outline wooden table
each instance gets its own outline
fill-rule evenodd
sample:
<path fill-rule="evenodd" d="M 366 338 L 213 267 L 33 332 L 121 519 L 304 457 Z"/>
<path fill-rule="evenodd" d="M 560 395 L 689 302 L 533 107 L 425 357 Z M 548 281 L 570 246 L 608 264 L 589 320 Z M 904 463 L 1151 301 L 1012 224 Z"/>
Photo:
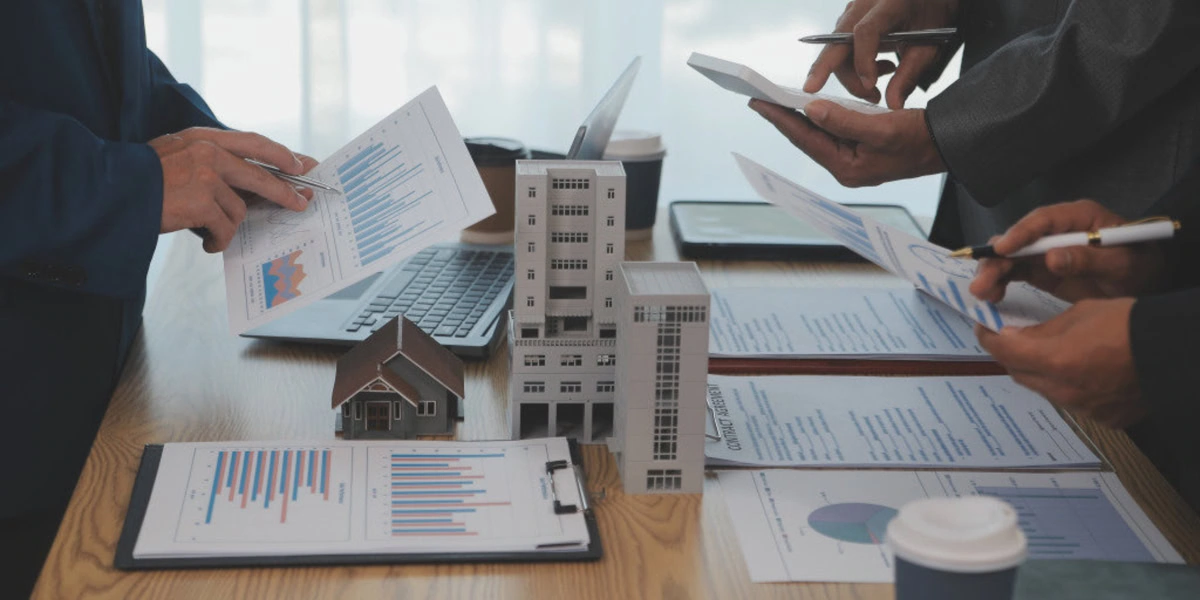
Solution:
<path fill-rule="evenodd" d="M 606 556 L 599 562 L 579 564 L 500 564 L 119 572 L 110 567 L 143 446 L 150 443 L 228 440 L 333 439 L 333 418 L 329 406 L 335 360 L 344 349 L 247 341 L 228 334 L 220 257 L 205 255 L 194 238 L 183 234 L 171 241 L 162 275 L 151 293 L 145 312 L 145 326 L 110 406 L 35 591 L 35 598 L 368 598 L 372 597 L 607 598 L 892 598 L 890 584 L 751 584 L 719 487 L 711 478 L 700 495 L 624 496 L 613 460 L 602 446 L 585 447 L 590 489 L 605 496 L 595 503 Z M 1114 466 L 1123 483 L 1189 563 L 1200 563 L 1200 521 L 1123 433 L 1082 426 Z M 707 262 L 700 266 L 710 286 L 890 286 L 898 281 L 878 269 L 862 265 Z M 466 419 L 459 428 L 462 439 L 494 439 L 506 437 L 507 357 L 504 350 L 487 362 L 467 364 Z M 660 222 L 652 242 L 629 243 L 630 259 L 677 260 L 666 225 Z"/>

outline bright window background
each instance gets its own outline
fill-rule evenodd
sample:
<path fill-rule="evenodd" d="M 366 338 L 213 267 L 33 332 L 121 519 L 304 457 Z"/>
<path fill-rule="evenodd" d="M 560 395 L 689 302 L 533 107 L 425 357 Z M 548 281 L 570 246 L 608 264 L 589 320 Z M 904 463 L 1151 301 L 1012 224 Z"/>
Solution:
<path fill-rule="evenodd" d="M 518 138 L 531 147 L 564 151 L 581 120 L 634 55 L 642 55 L 643 65 L 618 127 L 661 131 L 668 148 L 661 199 L 751 199 L 753 195 L 728 154 L 736 150 L 841 202 L 902 203 L 919 216 L 933 215 L 941 177 L 929 177 L 858 190 L 845 189 L 745 106 L 746 99 L 721 89 L 686 66 L 689 52 L 698 51 L 745 63 L 781 84 L 799 85 L 820 48 L 795 42 L 800 35 L 830 30 L 845 3 L 825 0 L 594 0 L 567 2 L 560 0 L 145 0 L 148 41 L 179 79 L 194 85 L 228 126 L 257 131 L 321 159 L 427 87 L 437 84 L 464 135 L 495 135 Z M 930 94 L 916 93 L 909 106 L 923 106 Z M 845 93 L 835 82 L 826 91 Z"/>

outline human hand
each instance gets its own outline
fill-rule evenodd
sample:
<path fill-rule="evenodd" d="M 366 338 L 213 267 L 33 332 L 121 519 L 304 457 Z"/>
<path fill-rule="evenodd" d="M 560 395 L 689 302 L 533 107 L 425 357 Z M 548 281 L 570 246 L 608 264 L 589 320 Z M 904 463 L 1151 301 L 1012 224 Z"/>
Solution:
<path fill-rule="evenodd" d="M 976 276 L 970 286 L 971 293 L 980 299 L 996 302 L 1002 301 L 1009 281 L 1025 281 L 1067 301 L 1076 301 L 1087 298 L 1104 298 L 1141 295 L 1155 290 L 1165 273 L 1166 259 L 1161 244 L 1145 243 L 1140 244 L 1104 247 L 1081 246 L 1052 249 L 1044 255 L 1013 259 L 996 258 L 981 260 Z M 1125 224 L 1127 220 L 1092 200 L 1081 200 L 1038 208 L 1016 223 L 1003 235 L 992 240 L 993 247 L 1000 255 L 1008 255 L 1046 236 L 1069 232 L 1088 231 Z"/>
<path fill-rule="evenodd" d="M 313 191 L 306 189 L 298 190 L 259 167 L 246 163 L 244 158 L 254 158 L 273 165 L 290 174 L 302 174 L 316 165 L 316 161 L 308 157 L 294 154 L 285 147 L 258 134 L 205 128 L 191 128 L 178 133 L 162 136 L 148 142 L 161 159 L 163 174 L 163 206 L 160 233 L 166 233 L 187 228 L 205 231 L 203 246 L 206 251 L 212 253 L 223 251 L 231 242 L 238 226 L 246 216 L 246 204 L 240 192 L 260 196 L 276 204 L 295 211 L 305 211 Z"/>
<path fill-rule="evenodd" d="M 876 185 L 891 181 L 941 172 L 946 168 L 928 132 L 924 110 L 901 110 L 882 114 L 868 115 L 853 111 L 828 101 L 814 101 L 806 106 L 805 115 L 775 104 L 755 99 L 750 101 L 750 107 L 770 122 L 797 147 L 824 167 L 844 186 L 853 187 Z"/>
<path fill-rule="evenodd" d="M 1139 421 L 1148 412 L 1140 392 L 1130 344 L 1129 321 L 1134 298 L 1118 298 L 1102 300 L 1083 300 L 1060 315 L 1042 324 L 1024 328 L 1006 327 L 997 334 L 977 324 L 975 331 L 981 345 L 1006 369 L 1016 382 L 1040 394 L 1055 405 L 1113 428 L 1125 427 Z"/>
<path fill-rule="evenodd" d="M 853 32 L 854 44 L 827 44 L 811 68 L 803 88 L 806 93 L 817 93 L 834 73 L 849 93 L 874 103 L 880 102 L 880 93 L 876 86 L 878 77 L 895 71 L 887 89 L 887 105 L 894 109 L 903 108 L 904 102 L 916 87 L 921 76 L 936 60 L 942 47 L 938 45 L 902 45 L 897 48 L 898 63 L 878 59 L 881 35 L 899 31 L 937 28 L 953 26 L 960 6 L 958 0 L 855 0 L 850 2 L 835 26 L 835 32 Z"/>

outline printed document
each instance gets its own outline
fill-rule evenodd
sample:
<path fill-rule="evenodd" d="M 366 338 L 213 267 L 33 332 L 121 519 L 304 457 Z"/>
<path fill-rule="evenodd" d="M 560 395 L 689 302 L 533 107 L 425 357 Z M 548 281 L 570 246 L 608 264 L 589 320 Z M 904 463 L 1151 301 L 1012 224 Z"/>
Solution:
<path fill-rule="evenodd" d="M 1005 376 L 962 377 L 714 376 L 709 376 L 710 434 L 721 436 L 705 443 L 709 465 L 825 467 L 982 468 L 1099 468 L 1100 460 L 1047 401 Z"/>
<path fill-rule="evenodd" d="M 884 544 L 887 524 L 902 506 L 913 500 L 934 497 L 993 496 L 1010 503 L 1020 515 L 1019 525 L 1026 535 L 1030 560 L 1076 559 L 1133 562 L 1183 563 L 1182 559 L 1134 501 L 1114 473 L 991 473 L 975 472 L 770 470 L 719 472 L 718 479 L 752 580 L 756 582 L 892 582 L 894 559 Z"/>
<path fill-rule="evenodd" d="M 461 136 L 436 88 L 430 88 L 323 161 L 307 175 L 337 189 L 339 193 L 317 190 L 306 211 L 299 213 L 262 201 L 252 204 L 231 245 L 223 254 L 230 329 L 237 334 L 294 311 L 399 262 L 426 247 L 492 214 L 494 209 Z"/>
<path fill-rule="evenodd" d="M 548 473 L 547 462 L 571 459 L 565 438 L 495 442 L 441 442 L 417 441 L 301 443 L 198 443 L 165 445 L 142 527 L 133 552 L 135 558 L 226 556 L 271 556 L 449 552 L 495 552 L 578 549 L 588 546 L 589 536 L 583 513 L 556 514 L 554 500 L 577 505 L 580 495 L 573 468 Z"/>
<path fill-rule="evenodd" d="M 762 198 L 779 206 L 837 240 L 866 259 L 907 280 L 919 289 L 970 319 L 996 332 L 1005 325 L 1026 326 L 1042 323 L 1066 310 L 1070 304 L 1023 282 L 1009 284 L 1004 302 L 996 304 L 976 299 L 967 290 L 975 271 L 976 261 L 949 258 L 950 251 L 867 217 L 792 182 L 744 156 L 733 153 L 747 179 Z"/>
<path fill-rule="evenodd" d="M 989 355 L 977 344 L 972 321 L 937 301 L 909 287 L 895 289 L 803 288 L 733 288 L 713 290 L 710 324 L 710 356 L 717 358 L 845 358 L 870 359 L 991 360 Z"/>

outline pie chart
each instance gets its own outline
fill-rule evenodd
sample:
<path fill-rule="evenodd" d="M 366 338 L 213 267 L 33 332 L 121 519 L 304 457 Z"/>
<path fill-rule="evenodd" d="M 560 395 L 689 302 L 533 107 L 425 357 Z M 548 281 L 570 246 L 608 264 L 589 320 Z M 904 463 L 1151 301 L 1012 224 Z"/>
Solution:
<path fill-rule="evenodd" d="M 884 542 L 886 528 L 891 519 L 897 515 L 897 511 L 890 507 L 866 503 L 840 503 L 821 507 L 808 515 L 808 523 L 811 528 L 821 534 L 832 539 L 849 543 L 879 545 Z"/>

